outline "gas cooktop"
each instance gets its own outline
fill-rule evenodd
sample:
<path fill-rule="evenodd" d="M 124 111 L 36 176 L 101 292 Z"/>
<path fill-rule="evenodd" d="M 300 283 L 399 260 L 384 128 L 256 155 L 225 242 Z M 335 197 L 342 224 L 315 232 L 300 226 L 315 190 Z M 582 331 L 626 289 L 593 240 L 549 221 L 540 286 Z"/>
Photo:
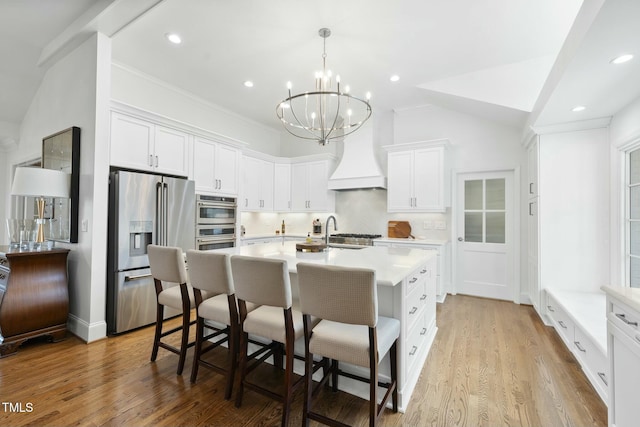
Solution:
<path fill-rule="evenodd" d="M 367 246 L 372 246 L 374 239 L 383 237 L 379 234 L 369 234 L 347 233 L 339 233 L 337 234 L 333 234 L 329 236 L 329 243 L 345 244 Z"/>

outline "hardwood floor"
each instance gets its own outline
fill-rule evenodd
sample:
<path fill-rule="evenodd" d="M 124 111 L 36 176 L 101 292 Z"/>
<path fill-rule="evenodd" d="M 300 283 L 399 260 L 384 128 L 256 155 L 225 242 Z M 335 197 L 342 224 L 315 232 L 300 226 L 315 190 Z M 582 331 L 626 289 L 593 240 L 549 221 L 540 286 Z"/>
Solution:
<path fill-rule="evenodd" d="M 450 294 L 444 304 L 438 305 L 438 333 L 407 412 L 403 414 L 386 411 L 381 420 L 384 426 L 607 426 L 607 409 L 553 329 L 543 325 L 531 306 Z M 86 345 L 72 335 L 60 343 L 27 342 L 16 355 L 0 359 L 0 426 L 37 425 L 65 426 L 69 425 L 238 426 L 266 426 L 279 424 L 281 405 L 255 393 L 247 392 L 241 408 L 235 408 L 232 401 L 224 401 L 224 377 L 209 370 L 201 368 L 196 385 L 190 384 L 191 350 L 183 376 L 175 376 L 177 356 L 161 350 L 155 363 L 149 362 L 154 328 L 145 329 Z M 367 407 L 365 401 L 344 393 L 324 390 L 323 410 L 351 425 L 367 425 Z M 302 398 L 300 394 L 295 400 L 290 426 L 301 425 Z"/>

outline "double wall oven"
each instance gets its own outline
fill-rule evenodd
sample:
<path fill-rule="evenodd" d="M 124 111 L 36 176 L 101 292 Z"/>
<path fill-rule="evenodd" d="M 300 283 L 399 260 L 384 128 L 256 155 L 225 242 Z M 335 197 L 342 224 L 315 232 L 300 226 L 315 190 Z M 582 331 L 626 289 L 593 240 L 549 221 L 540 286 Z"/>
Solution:
<path fill-rule="evenodd" d="M 235 198 L 204 195 L 197 195 L 196 200 L 196 223 L 195 246 L 199 250 L 206 250 L 233 247 L 235 246 L 236 230 L 236 222 L 237 202 Z"/>

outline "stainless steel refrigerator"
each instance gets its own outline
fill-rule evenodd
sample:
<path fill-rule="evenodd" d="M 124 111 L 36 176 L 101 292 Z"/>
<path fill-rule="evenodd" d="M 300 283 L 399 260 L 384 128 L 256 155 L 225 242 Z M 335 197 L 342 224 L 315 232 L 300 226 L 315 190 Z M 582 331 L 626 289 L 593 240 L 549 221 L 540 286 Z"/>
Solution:
<path fill-rule="evenodd" d="M 184 251 L 195 247 L 195 205 L 194 182 L 186 179 L 144 173 L 124 171 L 115 171 L 110 174 L 109 187 L 109 220 L 107 296 L 107 325 L 109 334 L 117 334 L 153 323 L 156 319 L 156 300 L 154 282 L 150 272 L 147 250 L 147 244 L 153 244 L 181 247 Z M 176 315 L 177 311 L 165 309 L 165 317 Z"/>

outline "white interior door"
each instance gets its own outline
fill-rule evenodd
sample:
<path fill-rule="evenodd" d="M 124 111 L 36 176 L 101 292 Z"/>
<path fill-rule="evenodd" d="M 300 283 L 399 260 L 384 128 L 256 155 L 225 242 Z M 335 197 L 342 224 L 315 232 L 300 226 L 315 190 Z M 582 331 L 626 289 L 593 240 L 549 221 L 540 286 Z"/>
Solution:
<path fill-rule="evenodd" d="M 514 261 L 514 188 L 512 171 L 477 173 L 459 174 L 457 182 L 457 203 L 456 226 L 458 235 L 456 245 L 456 287 L 458 293 L 505 300 L 515 300 Z"/>

